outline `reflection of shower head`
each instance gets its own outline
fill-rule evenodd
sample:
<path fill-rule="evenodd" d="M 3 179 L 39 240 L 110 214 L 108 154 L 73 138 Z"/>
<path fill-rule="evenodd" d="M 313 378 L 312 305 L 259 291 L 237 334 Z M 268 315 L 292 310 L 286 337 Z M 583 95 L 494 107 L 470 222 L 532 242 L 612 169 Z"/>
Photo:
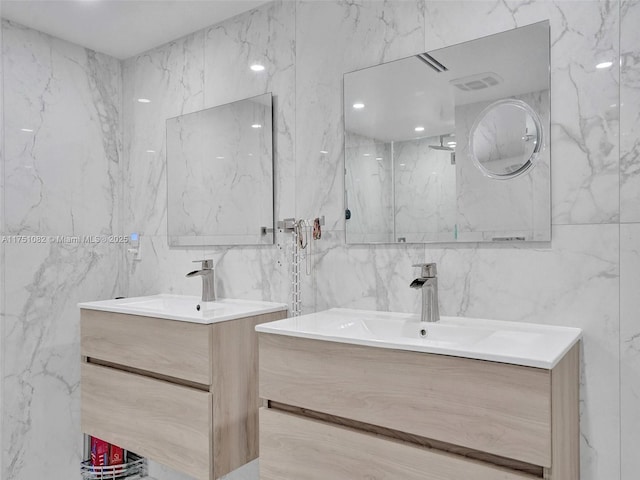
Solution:
<path fill-rule="evenodd" d="M 444 136 L 442 135 L 439 137 L 440 141 L 440 145 L 429 145 L 429 148 L 436 150 L 443 151 L 454 152 L 454 148 L 448 146 L 444 146 L 443 143 Z"/>

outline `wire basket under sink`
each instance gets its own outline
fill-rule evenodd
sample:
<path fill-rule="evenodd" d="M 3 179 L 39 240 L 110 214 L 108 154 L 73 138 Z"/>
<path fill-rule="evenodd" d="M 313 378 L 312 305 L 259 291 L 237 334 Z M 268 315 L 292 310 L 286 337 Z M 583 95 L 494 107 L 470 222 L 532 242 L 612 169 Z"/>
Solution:
<path fill-rule="evenodd" d="M 125 464 L 110 466 L 91 466 L 91 460 L 86 460 L 81 463 L 81 472 L 83 480 L 133 480 L 142 478 L 147 476 L 147 463 L 146 458 L 141 457 L 129 451 L 128 456 L 128 460 Z"/>

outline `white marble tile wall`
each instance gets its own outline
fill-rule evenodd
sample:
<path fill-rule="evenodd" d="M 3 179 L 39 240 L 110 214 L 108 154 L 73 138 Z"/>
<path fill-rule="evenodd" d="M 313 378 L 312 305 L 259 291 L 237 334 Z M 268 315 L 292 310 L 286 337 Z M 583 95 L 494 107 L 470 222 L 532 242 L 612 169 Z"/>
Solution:
<path fill-rule="evenodd" d="M 51 237 L 117 233 L 120 178 L 120 142 L 121 68 L 117 60 L 53 38 L 21 26 L 2 21 L 4 99 L 4 234 L 5 238 L 20 234 L 38 236 L 23 243 L 6 243 L 2 268 L 6 281 L 3 288 L 2 333 L 2 478 L 20 480 L 52 477 L 75 479 L 80 477 L 81 438 L 79 424 L 79 314 L 76 302 L 115 296 L 117 290 L 121 245 L 55 242 Z"/>
<path fill-rule="evenodd" d="M 442 314 L 579 326 L 585 330 L 581 392 L 582 480 L 635 479 L 638 407 L 636 299 L 638 226 L 618 222 L 638 222 L 636 194 L 637 107 L 635 14 L 638 1 L 622 0 L 623 101 L 622 166 L 618 149 L 618 69 L 595 70 L 595 63 L 618 60 L 619 1 L 529 1 L 334 0 L 328 1 L 277 1 L 124 62 L 122 99 L 123 165 L 114 165 L 113 124 L 89 113 L 102 100 L 106 119 L 118 117 L 117 63 L 17 26 L 5 25 L 4 68 L 22 50 L 36 61 L 16 61 L 5 75 L 5 110 L 6 150 L 5 172 L 7 208 L 9 232 L 80 232 L 94 235 L 96 228 L 117 228 L 117 208 L 110 202 L 123 187 L 122 230 L 143 232 L 141 262 L 128 257 L 121 280 L 110 247 L 69 246 L 7 247 L 5 270 L 7 280 L 3 341 L 4 375 L 3 478 L 14 480 L 41 478 L 54 466 L 67 478 L 77 478 L 79 424 L 77 416 L 77 301 L 107 297 L 121 291 L 131 295 L 165 292 L 200 294 L 200 283 L 184 277 L 194 259 L 210 255 L 218 264 L 217 288 L 220 295 L 288 301 L 289 235 L 279 234 L 274 247 L 168 248 L 166 234 L 164 118 L 270 91 L 274 93 L 276 144 L 276 218 L 327 215 L 322 240 L 313 243 L 311 276 L 304 273 L 303 303 L 306 313 L 336 306 L 418 312 L 420 294 L 408 287 L 417 272 L 410 265 L 424 261 L 438 262 Z M 344 72 L 546 19 L 551 20 L 552 68 L 552 241 L 535 247 L 416 245 L 348 246 L 344 245 L 342 79 Z M 228 478 L 257 480 L 257 465 L 253 463 Z M 13 128 L 25 122 L 38 126 L 34 136 L 22 136 Z M 153 475 L 160 480 L 181 477 L 154 464 Z M 249 63 L 266 61 L 267 69 L 261 77 L 247 70 Z M 50 168 L 51 162 L 68 162 L 64 177 Z M 51 432 L 66 428 L 60 442 L 51 443 Z M 74 188 L 82 177 L 91 177 L 82 192 Z M 91 216 L 82 209 L 94 197 Z M 142 96 L 153 101 L 147 105 L 135 101 Z M 36 115 L 44 101 L 46 115 Z M 62 160 L 57 151 L 72 152 Z M 63 413 L 50 419 L 53 408 Z"/>
<path fill-rule="evenodd" d="M 640 297 L 639 293 L 640 279 L 640 223 L 621 224 L 621 254 L 620 258 L 621 266 L 620 276 L 621 290 L 620 294 L 621 310 L 620 354 L 621 358 L 621 467 L 623 480 L 631 480 L 637 477 L 640 466 L 640 460 L 637 453 L 637 448 L 640 437 L 640 325 L 638 319 L 640 308 Z"/>
<path fill-rule="evenodd" d="M 640 165 L 638 161 L 640 154 L 640 30 L 638 26 L 640 22 L 640 3 L 636 0 L 623 0 L 621 4 L 621 24 L 620 28 L 621 68 L 620 99 L 619 105 L 620 111 L 620 150 L 620 179 L 621 183 L 620 200 L 620 216 L 622 222 L 640 222 Z"/>
<path fill-rule="evenodd" d="M 630 222 L 621 224 L 621 292 L 620 299 L 621 305 L 620 346 L 621 364 L 621 470 L 623 480 L 636 478 L 640 469 L 640 458 L 637 453 L 637 446 L 640 442 L 640 324 L 638 317 L 640 310 L 639 294 L 640 282 L 640 182 L 640 31 L 638 27 L 640 20 L 640 2 L 636 0 L 622 0 L 621 5 L 620 47 L 621 51 L 620 119 L 620 179 L 621 183 L 620 200 L 620 214 L 622 222 Z"/>

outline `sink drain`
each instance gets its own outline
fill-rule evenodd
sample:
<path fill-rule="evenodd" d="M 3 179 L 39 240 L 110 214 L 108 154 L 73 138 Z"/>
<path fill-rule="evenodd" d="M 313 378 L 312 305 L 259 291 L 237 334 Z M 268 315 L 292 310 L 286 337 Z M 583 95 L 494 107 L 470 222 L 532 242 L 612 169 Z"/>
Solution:
<path fill-rule="evenodd" d="M 428 333 L 426 329 L 421 329 L 420 332 L 420 336 L 424 338 L 427 337 Z"/>

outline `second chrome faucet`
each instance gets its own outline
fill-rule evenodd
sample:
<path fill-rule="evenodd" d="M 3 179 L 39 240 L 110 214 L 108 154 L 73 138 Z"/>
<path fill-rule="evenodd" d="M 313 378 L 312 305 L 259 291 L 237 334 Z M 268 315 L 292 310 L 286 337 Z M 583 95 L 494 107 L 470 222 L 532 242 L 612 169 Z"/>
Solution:
<path fill-rule="evenodd" d="M 434 263 L 418 264 L 412 266 L 421 268 L 420 277 L 416 278 L 410 285 L 411 288 L 422 289 L 421 322 L 438 322 L 440 318 L 439 314 L 438 295 L 437 270 L 435 262 Z"/>
<path fill-rule="evenodd" d="M 193 261 L 193 263 L 202 263 L 202 269 L 190 272 L 186 274 L 186 277 L 202 276 L 202 302 L 216 301 L 213 263 L 213 260 L 209 259 L 199 260 Z"/>

